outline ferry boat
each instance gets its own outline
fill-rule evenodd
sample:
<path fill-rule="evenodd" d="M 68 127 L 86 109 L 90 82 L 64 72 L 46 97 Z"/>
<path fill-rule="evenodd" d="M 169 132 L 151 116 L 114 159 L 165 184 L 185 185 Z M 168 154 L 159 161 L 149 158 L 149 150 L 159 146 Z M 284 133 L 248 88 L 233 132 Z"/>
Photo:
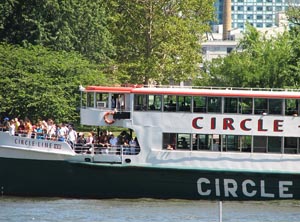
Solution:
<path fill-rule="evenodd" d="M 127 85 L 128 86 L 93 86 L 81 87 L 81 106 L 80 110 L 81 124 L 96 127 L 109 126 L 113 129 L 119 127 L 137 140 L 133 147 L 126 144 L 103 145 L 96 142 L 87 150 L 85 146 L 78 144 L 72 145 L 66 141 L 57 141 L 23 137 L 19 135 L 11 135 L 7 132 L 0 132 L 0 187 L 2 195 L 33 196 L 48 196 L 86 198 L 163 198 L 221 200 L 255 200 L 300 199 L 300 126 L 299 109 L 300 91 L 288 89 L 244 89 L 222 88 L 199 88 L 172 86 L 165 87 L 157 86 Z"/>

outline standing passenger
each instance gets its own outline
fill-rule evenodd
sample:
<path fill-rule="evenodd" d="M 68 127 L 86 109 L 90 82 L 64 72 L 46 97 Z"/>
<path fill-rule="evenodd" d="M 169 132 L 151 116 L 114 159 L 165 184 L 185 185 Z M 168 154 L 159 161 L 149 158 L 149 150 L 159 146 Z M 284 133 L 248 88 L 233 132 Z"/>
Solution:
<path fill-rule="evenodd" d="M 68 140 L 70 143 L 72 148 L 74 148 L 74 146 L 77 140 L 77 133 L 73 128 L 72 126 L 69 126 Z"/>
<path fill-rule="evenodd" d="M 13 136 L 15 135 L 15 122 L 13 118 L 10 122 L 9 130 L 9 134 Z"/>

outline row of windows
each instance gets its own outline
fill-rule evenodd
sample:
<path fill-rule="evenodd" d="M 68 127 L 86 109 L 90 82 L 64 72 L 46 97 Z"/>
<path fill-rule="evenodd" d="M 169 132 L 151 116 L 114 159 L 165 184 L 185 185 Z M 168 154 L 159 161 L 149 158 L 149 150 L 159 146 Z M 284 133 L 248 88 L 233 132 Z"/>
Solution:
<path fill-rule="evenodd" d="M 250 25 L 257 28 L 269 27 L 273 27 L 275 25 L 272 23 L 260 23 L 262 22 L 256 23 L 250 22 Z M 234 20 L 232 27 L 234 28 L 238 28 L 243 29 L 245 27 L 245 23 L 244 22 L 240 22 L 236 23 Z"/>
<path fill-rule="evenodd" d="M 277 99 L 255 98 L 222 97 L 192 96 L 161 95 L 144 95 L 134 94 L 134 110 L 139 111 L 156 111 L 173 112 L 178 111 L 185 112 L 208 113 L 224 113 L 255 114 L 289 115 L 299 115 L 299 99 Z M 129 109 L 129 101 L 124 94 L 114 94 L 109 98 L 108 93 L 87 93 L 87 106 L 89 107 L 108 108 Z"/>
<path fill-rule="evenodd" d="M 263 19 L 272 21 L 273 17 L 272 15 L 268 15 L 256 14 L 258 15 L 251 14 L 247 15 L 243 14 L 238 14 L 232 18 L 235 19 L 242 19 L 240 20 L 246 19 L 248 20 L 252 19 L 256 19 L 261 20 Z"/>
<path fill-rule="evenodd" d="M 232 6 L 232 12 L 234 13 L 236 11 L 240 12 L 249 11 L 259 11 L 263 12 L 274 11 L 281 11 L 286 8 L 279 6 Z"/>
<path fill-rule="evenodd" d="M 272 153 L 300 154 L 299 138 L 293 137 L 284 137 L 252 136 L 230 135 L 209 135 L 201 134 L 167 133 L 163 133 L 163 149 L 176 150 L 198 150 L 207 151 L 238 152 Z"/>
<path fill-rule="evenodd" d="M 254 114 L 293 115 L 298 115 L 299 104 L 299 100 L 295 99 L 277 99 L 255 98 L 217 97 L 187 96 L 163 95 L 135 95 L 134 104 L 134 110 L 147 111 L 163 111 L 167 112 L 174 111 L 193 112 L 210 113 L 231 113 L 250 114 Z"/>
<path fill-rule="evenodd" d="M 232 2 L 244 3 L 248 4 L 246 3 L 268 3 L 266 4 L 271 3 L 284 3 L 284 1 L 282 0 L 246 0 L 248 1 L 244 0 L 233 0 Z"/>

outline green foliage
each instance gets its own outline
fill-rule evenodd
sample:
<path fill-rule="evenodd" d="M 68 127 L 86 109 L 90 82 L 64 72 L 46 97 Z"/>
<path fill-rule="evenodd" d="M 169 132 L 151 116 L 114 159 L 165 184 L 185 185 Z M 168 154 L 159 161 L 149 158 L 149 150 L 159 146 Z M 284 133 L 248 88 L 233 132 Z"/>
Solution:
<path fill-rule="evenodd" d="M 241 52 L 234 51 L 228 56 L 224 58 L 220 58 L 213 61 L 207 65 L 211 79 L 210 85 L 226 86 L 247 87 L 273 88 L 294 87 L 299 86 L 299 79 L 300 75 L 299 68 L 299 36 L 292 35 L 288 32 L 285 32 L 274 37 L 267 38 L 266 35 L 260 34 L 252 27 L 248 26 L 246 34 L 240 43 Z"/>
<path fill-rule="evenodd" d="M 30 44 L 35 45 L 42 45 L 55 50 L 76 51 L 93 60 L 100 62 L 107 62 L 114 53 L 114 48 L 111 42 L 112 36 L 109 31 L 107 25 L 109 18 L 107 4 L 105 0 L 95 0 L 91 1 L 85 0 L 68 0 L 64 1 L 56 0 L 5 0 L 0 5 L 0 11 L 2 16 L 0 19 L 0 39 L 8 43 L 24 45 Z"/>
<path fill-rule="evenodd" d="M 121 80 L 136 83 L 148 83 L 152 81 L 159 83 L 167 83 L 171 80 L 177 81 L 193 78 L 199 74 L 199 65 L 201 62 L 201 57 L 200 53 L 201 49 L 199 38 L 204 32 L 209 30 L 208 24 L 213 18 L 213 1 L 209 0 L 200 1 L 196 0 L 181 1 L 179 0 L 170 1 L 152 0 L 145 1 L 141 0 L 133 0 L 131 1 L 117 0 L 114 6 L 116 12 L 118 12 L 114 32 L 116 36 L 114 43 L 117 49 L 118 72 L 130 74 L 130 78 Z"/>
<path fill-rule="evenodd" d="M 51 118 L 57 121 L 78 121 L 78 111 L 76 107 L 79 107 L 79 84 L 87 85 L 108 83 L 108 81 L 102 73 L 100 66 L 91 63 L 76 53 L 56 52 L 40 46 L 34 46 L 27 48 L 4 44 L 0 44 L 0 86 L 0 116 L 20 117 L 23 118 L 26 116 L 32 120 Z"/>

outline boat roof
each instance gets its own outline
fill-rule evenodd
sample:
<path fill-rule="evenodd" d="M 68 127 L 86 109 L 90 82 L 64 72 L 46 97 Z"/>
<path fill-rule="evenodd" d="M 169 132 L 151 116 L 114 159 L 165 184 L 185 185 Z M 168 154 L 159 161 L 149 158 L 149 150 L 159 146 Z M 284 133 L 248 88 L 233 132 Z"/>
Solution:
<path fill-rule="evenodd" d="M 142 85 L 133 85 L 129 86 L 87 86 L 84 91 L 87 92 L 92 92 L 115 93 L 121 93 L 146 94 L 153 95 L 151 94 L 168 95 L 191 96 L 198 96 L 221 97 L 246 97 L 280 99 L 284 98 L 291 99 L 300 99 L 300 90 L 296 89 L 286 89 L 254 88 L 244 88 L 222 87 L 204 87 L 198 88 L 192 87 L 170 86 L 148 86 L 146 87 Z"/>

